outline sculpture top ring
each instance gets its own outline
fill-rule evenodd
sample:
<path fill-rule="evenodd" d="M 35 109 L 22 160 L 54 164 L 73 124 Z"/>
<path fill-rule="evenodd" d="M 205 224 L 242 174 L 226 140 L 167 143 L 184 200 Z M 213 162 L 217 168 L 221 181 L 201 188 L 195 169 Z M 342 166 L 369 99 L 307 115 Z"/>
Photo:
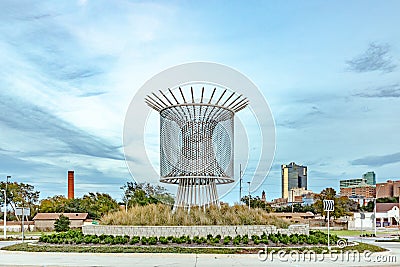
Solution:
<path fill-rule="evenodd" d="M 202 88 L 201 93 L 201 98 L 197 102 L 194 95 L 193 87 L 191 87 L 190 93 L 191 101 L 189 103 L 190 99 L 186 100 L 185 96 L 181 87 L 179 87 L 180 96 L 182 97 L 182 100 L 178 100 L 179 96 L 176 96 L 169 88 L 168 90 L 170 94 L 173 99 L 168 98 L 166 94 L 159 90 L 161 97 L 154 93 L 152 95 L 147 95 L 145 101 L 150 107 L 159 112 L 172 107 L 176 107 L 188 105 L 212 106 L 215 107 L 224 108 L 231 111 L 235 113 L 241 110 L 246 107 L 249 103 L 248 99 L 242 96 L 242 94 L 238 95 L 233 91 L 224 101 L 221 101 L 225 95 L 227 91 L 227 89 L 224 90 L 220 96 L 216 96 L 216 102 L 212 103 L 216 90 L 216 88 L 214 88 L 210 97 L 207 103 L 204 93 L 204 87 Z"/>

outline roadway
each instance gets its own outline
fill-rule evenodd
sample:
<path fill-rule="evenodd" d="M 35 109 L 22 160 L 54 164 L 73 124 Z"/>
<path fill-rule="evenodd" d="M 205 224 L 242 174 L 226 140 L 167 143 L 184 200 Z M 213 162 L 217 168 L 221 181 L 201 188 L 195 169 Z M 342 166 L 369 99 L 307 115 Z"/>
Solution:
<path fill-rule="evenodd" d="M 288 255 L 282 256 L 274 255 L 272 262 L 270 256 L 266 261 L 261 261 L 257 255 L 242 255 L 190 254 L 150 254 L 146 253 L 140 254 L 112 254 L 106 253 L 102 254 L 88 253 L 51 253 L 47 252 L 39 253 L 0 251 L 0 266 L 101 266 L 142 266 L 146 267 L 167 266 L 193 266 L 197 267 L 208 266 L 228 267 L 229 266 L 286 266 L 290 264 L 292 266 L 339 266 L 400 266 L 400 243 L 377 243 L 381 246 L 389 249 L 392 251 L 370 255 L 366 260 L 362 255 L 359 261 L 350 257 L 350 260 L 332 259 L 327 255 L 322 259 L 320 255 L 316 257 L 316 261 L 312 260 L 302 260 L 298 261 L 297 255 Z M 0 247 L 11 244 L 16 242 L 0 242 Z M 365 242 L 371 243 L 375 240 L 364 239 Z"/>

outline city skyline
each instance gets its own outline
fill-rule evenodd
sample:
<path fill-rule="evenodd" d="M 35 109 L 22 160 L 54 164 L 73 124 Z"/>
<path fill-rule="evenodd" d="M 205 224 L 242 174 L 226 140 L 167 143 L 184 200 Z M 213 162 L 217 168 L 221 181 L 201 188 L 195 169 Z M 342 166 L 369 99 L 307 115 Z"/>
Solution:
<path fill-rule="evenodd" d="M 279 197 L 281 193 L 281 165 L 293 162 L 308 167 L 308 189 L 318 193 L 327 187 L 339 188 L 339 180 L 359 177 L 369 171 L 375 171 L 378 182 L 398 178 L 397 171 L 400 166 L 400 149 L 396 134 L 400 129 L 400 122 L 396 115 L 400 113 L 399 49 L 400 39 L 396 26 L 400 21 L 397 12 L 400 2 L 388 1 L 383 4 L 371 1 L 334 2 L 310 1 L 299 3 L 281 3 L 267 2 L 258 4 L 234 2 L 229 5 L 218 2 L 140 2 L 118 1 L 82 1 L 38 2 L 1 1 L 0 6 L 0 58 L 3 64 L 0 68 L 0 161 L 0 181 L 10 174 L 13 181 L 29 183 L 41 191 L 41 198 L 58 194 L 67 194 L 67 170 L 75 170 L 75 193 L 78 198 L 89 191 L 107 192 L 120 200 L 122 193 L 121 186 L 132 179 L 125 163 L 122 146 L 122 135 L 125 112 L 136 91 L 152 76 L 169 67 L 187 62 L 200 61 L 216 62 L 236 69 L 251 79 L 264 95 L 270 106 L 276 124 L 276 154 L 270 173 L 260 188 L 251 194 L 259 195 L 265 189 L 268 200 Z M 239 200 L 239 188 L 237 187 L 221 201 L 234 202 Z M 235 178 L 238 179 L 239 165 L 244 162 L 235 161 Z M 158 153 L 157 144 L 149 143 L 146 147 Z M 250 144 L 250 152 L 257 148 L 259 144 Z M 244 182 L 250 180 L 245 169 Z"/>

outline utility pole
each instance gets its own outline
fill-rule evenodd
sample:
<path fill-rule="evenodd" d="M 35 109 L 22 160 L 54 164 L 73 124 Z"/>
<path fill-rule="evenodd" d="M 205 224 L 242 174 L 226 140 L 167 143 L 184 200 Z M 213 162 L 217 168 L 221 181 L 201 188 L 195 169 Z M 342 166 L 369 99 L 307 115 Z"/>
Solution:
<path fill-rule="evenodd" d="M 6 224 L 7 218 L 7 191 L 8 181 L 11 177 L 12 176 L 7 176 L 6 179 L 6 183 L 4 193 L 4 221 L 3 219 L 4 225 L 4 238 L 6 241 L 7 237 L 6 230 L 7 226 L 6 228 L 7 222 Z"/>
<path fill-rule="evenodd" d="M 24 243 L 24 208 L 25 210 L 24 206 L 25 206 L 23 202 L 22 209 L 22 243 Z"/>
<path fill-rule="evenodd" d="M 250 201 L 251 197 L 250 192 L 250 183 L 252 182 L 248 181 L 250 182 L 247 182 L 249 185 L 248 200 L 248 205 L 250 211 Z"/>
<path fill-rule="evenodd" d="M 291 197 L 292 195 L 291 200 L 292 204 L 291 202 L 292 209 L 292 213 L 294 213 L 294 208 L 293 203 L 294 205 L 294 200 L 293 187 L 291 190 Z"/>
<path fill-rule="evenodd" d="M 239 203 L 241 203 L 242 195 L 242 173 L 241 164 L 239 165 L 240 169 L 239 174 L 240 175 L 239 180 L 240 183 L 239 184 L 240 188 L 239 193 Z"/>

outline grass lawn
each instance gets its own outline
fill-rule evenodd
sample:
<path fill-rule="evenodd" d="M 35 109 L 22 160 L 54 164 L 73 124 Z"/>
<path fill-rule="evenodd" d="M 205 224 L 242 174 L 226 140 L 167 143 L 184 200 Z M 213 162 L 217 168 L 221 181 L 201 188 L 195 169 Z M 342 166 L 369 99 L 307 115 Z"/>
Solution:
<path fill-rule="evenodd" d="M 349 236 L 359 236 L 362 234 L 360 233 L 367 234 L 373 234 L 374 232 L 375 231 L 368 229 L 370 230 L 364 230 L 362 233 L 361 230 L 330 230 L 330 234 L 334 234 L 340 237 Z M 377 236 L 383 236 L 388 235 L 397 234 L 400 232 L 397 230 L 391 230 L 387 231 L 377 231 Z M 327 233 L 327 230 L 321 230 L 322 232 Z"/>
<path fill-rule="evenodd" d="M 54 231 L 50 232 L 34 231 L 25 231 L 24 234 L 26 236 L 41 236 L 41 234 L 52 234 L 57 232 Z M 7 232 L 7 235 L 21 235 L 21 232 Z"/>
<path fill-rule="evenodd" d="M 361 231 L 359 230 L 330 230 L 330 234 L 334 234 L 341 237 L 346 236 L 359 236 L 361 235 Z M 372 231 L 363 231 L 363 234 L 370 234 L 375 233 Z M 327 233 L 327 230 L 322 230 L 322 232 Z"/>
<path fill-rule="evenodd" d="M 174 246 L 121 246 L 99 245 L 94 246 L 74 245 L 45 245 L 39 244 L 31 245 L 27 243 L 23 243 L 2 248 L 3 250 L 14 251 L 41 252 L 64 252 L 87 253 L 177 253 L 181 254 L 185 253 L 198 254 L 256 254 L 264 247 L 235 248 L 229 247 L 196 247 Z M 370 244 L 360 243 L 359 245 L 346 247 L 342 249 L 335 248 L 337 252 L 344 251 L 351 251 L 356 250 L 360 252 L 367 250 L 374 252 L 379 252 L 386 251 L 386 249 Z M 325 250 L 327 250 L 327 246 L 318 246 L 316 247 L 288 248 L 288 247 L 279 248 L 288 252 L 295 250 L 299 251 L 312 250 L 316 253 L 321 253 Z M 267 248 L 269 253 L 272 249 L 277 250 L 276 248 Z"/>

